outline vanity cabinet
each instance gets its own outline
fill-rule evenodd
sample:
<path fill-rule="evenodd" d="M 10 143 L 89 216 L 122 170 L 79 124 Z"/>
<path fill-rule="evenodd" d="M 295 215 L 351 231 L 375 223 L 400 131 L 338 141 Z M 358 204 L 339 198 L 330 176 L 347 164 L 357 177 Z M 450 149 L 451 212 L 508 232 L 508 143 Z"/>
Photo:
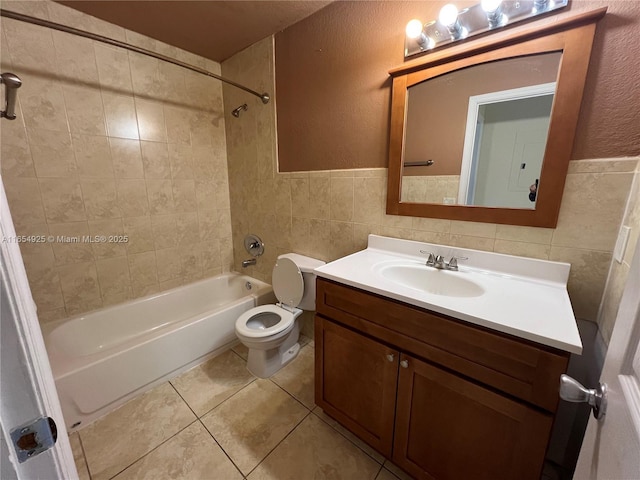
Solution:
<path fill-rule="evenodd" d="M 568 363 L 568 353 L 499 333 L 318 277 L 315 327 L 316 357 L 315 372 L 315 401 L 325 412 L 417 479 L 539 479 L 558 400 L 558 382 Z"/>

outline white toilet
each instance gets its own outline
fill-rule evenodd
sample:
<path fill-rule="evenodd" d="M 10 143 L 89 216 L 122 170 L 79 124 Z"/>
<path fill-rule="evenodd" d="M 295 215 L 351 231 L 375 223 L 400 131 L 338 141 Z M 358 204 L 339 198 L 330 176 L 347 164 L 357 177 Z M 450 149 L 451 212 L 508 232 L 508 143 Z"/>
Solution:
<path fill-rule="evenodd" d="M 279 256 L 272 274 L 272 283 L 274 292 L 279 302 L 274 305 L 264 305 L 253 308 L 241 315 L 237 320 L 235 326 L 236 336 L 249 350 L 247 367 L 250 372 L 260 378 L 268 378 L 296 357 L 300 349 L 299 340 L 299 324 L 297 320 L 304 310 L 315 310 L 315 278 L 314 269 L 323 266 L 325 262 L 294 253 Z"/>

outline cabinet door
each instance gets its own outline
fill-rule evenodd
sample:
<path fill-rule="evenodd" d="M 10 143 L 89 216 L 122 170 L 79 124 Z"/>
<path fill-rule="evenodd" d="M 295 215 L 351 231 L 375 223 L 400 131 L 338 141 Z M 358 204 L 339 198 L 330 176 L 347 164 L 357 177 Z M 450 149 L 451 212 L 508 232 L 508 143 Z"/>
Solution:
<path fill-rule="evenodd" d="M 395 438 L 393 456 L 394 462 L 419 479 L 451 480 L 468 479 L 480 480 L 513 479 L 539 479 L 553 416 L 534 409 L 442 369 L 403 354 L 400 361 Z"/>
<path fill-rule="evenodd" d="M 399 353 L 395 350 L 369 338 L 349 330 L 317 315 L 315 320 L 316 388 L 316 402 L 323 410 L 384 455 L 391 457 Z"/>

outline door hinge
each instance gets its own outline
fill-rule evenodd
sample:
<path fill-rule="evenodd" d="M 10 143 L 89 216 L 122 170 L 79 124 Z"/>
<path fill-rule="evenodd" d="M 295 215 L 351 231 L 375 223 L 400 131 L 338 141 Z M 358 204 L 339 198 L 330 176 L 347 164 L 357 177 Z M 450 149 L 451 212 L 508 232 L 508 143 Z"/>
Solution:
<path fill-rule="evenodd" d="M 57 427 L 53 419 L 49 417 L 41 417 L 26 424 L 11 430 L 10 435 L 20 464 L 31 458 L 53 447 L 57 440 Z"/>

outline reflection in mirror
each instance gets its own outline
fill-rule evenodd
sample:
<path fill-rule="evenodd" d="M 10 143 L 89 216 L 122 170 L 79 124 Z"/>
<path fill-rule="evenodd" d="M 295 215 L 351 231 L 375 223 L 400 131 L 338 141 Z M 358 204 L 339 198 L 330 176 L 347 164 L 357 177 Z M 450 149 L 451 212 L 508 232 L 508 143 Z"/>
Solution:
<path fill-rule="evenodd" d="M 407 112 L 406 116 L 401 202 L 471 205 L 529 209 L 534 209 L 544 154 L 556 80 L 562 52 L 523 56 L 475 65 L 439 76 L 414 85 L 407 89 Z"/>

